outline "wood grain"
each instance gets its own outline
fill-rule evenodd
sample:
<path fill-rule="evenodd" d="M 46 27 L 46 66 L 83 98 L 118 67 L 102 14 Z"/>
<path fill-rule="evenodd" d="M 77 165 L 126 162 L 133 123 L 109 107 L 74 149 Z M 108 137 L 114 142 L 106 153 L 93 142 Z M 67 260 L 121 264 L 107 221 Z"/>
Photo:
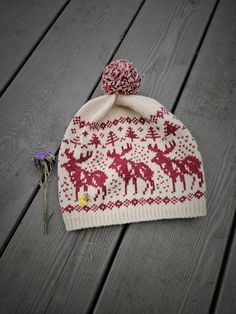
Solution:
<path fill-rule="evenodd" d="M 107 1 L 97 2 L 96 0 L 82 1 L 75 1 L 70 3 L 15 79 L 1 99 L 0 110 L 1 121 L 0 128 L 0 163 L 1 167 L 0 186 L 1 193 L 0 206 L 0 249 L 1 249 L 28 205 L 37 186 L 38 178 L 32 159 L 36 151 L 50 148 L 55 152 L 58 148 L 63 135 L 72 116 L 86 100 L 101 74 L 103 68 L 115 49 L 119 41 L 139 7 L 141 0 L 132 0 L 127 7 L 124 1 Z"/>
<path fill-rule="evenodd" d="M 12 0 L 10 1 L 0 1 L 0 78 L 0 94 L 10 79 L 15 73 L 31 52 L 33 48 L 63 6 L 66 2 L 65 0 L 41 1 L 29 0 L 31 1 L 22 1 Z"/>
<path fill-rule="evenodd" d="M 64 293 L 69 293 L 76 303 L 78 301 L 78 293 L 77 280 L 70 282 L 70 277 L 77 276 L 80 272 L 80 305 L 77 309 L 77 313 L 85 313 L 81 310 L 89 306 L 95 292 L 94 291 L 105 269 L 110 257 L 117 238 L 117 228 L 97 228 L 94 230 L 66 232 L 64 224 L 59 208 L 57 193 L 57 173 L 55 167 L 51 178 L 49 194 L 50 198 L 49 202 L 50 212 L 54 209 L 54 213 L 50 222 L 48 236 L 43 236 L 43 198 L 40 192 L 36 197 L 0 261 L 0 291 L 1 313 L 44 313 L 57 285 L 58 278 L 62 277 L 69 280 L 65 288 Z M 63 307 L 58 307 L 55 312 L 58 313 L 62 312 Z M 70 269 L 65 269 L 65 265 L 70 265 Z M 57 303 L 61 303 L 61 299 L 57 299 Z"/>
<path fill-rule="evenodd" d="M 57 194 L 55 189 L 56 181 L 55 176 L 51 182 L 50 205 L 56 210 L 50 225 L 49 235 L 46 239 L 42 234 L 43 225 L 41 220 L 42 202 L 40 194 L 34 200 L 8 246 L 0 262 L 1 277 L 0 288 L 0 301 L 5 311 L 11 313 L 17 308 L 19 312 L 53 313 L 57 312 L 66 313 L 91 313 L 105 275 L 112 260 L 124 226 L 114 226 L 88 229 L 83 231 L 66 232 L 58 208 Z M 143 77 L 142 94 L 151 95 L 163 101 L 169 109 L 174 103 L 184 80 L 214 5 L 216 1 L 208 1 L 207 5 L 202 3 L 197 4 L 184 1 L 146 1 L 114 58 L 125 56 L 135 62 Z M 63 114 L 70 120 L 74 114 L 73 110 L 67 113 L 64 108 Z M 93 93 L 93 97 L 100 94 L 100 87 Z M 68 125 L 69 121 L 64 121 L 64 128 Z M 152 243 L 151 233 L 147 240 Z M 127 264 L 131 261 L 124 258 Z M 143 27 L 148 24 L 148 29 Z M 158 80 L 160 75 L 163 80 Z M 88 68 L 86 63 L 84 69 Z M 77 95 L 79 100 L 81 95 Z"/>
<path fill-rule="evenodd" d="M 235 164 L 236 148 L 235 144 L 236 132 L 235 82 L 236 66 L 235 10 L 236 6 L 235 1 L 228 0 L 219 3 L 214 17 L 178 104 L 175 114 L 191 131 L 197 142 L 203 158 L 208 190 L 207 203 L 207 216 L 194 219 L 182 219 L 168 220 L 146 223 L 131 224 L 128 228 L 101 294 L 94 313 L 208 313 L 221 265 L 236 205 L 236 169 Z M 230 300 L 233 296 L 233 291 L 226 290 Z M 224 309 L 221 313 L 228 312 Z"/>
<path fill-rule="evenodd" d="M 176 98 L 189 67 L 214 4 L 214 1 L 207 7 L 204 5 L 190 7 L 186 2 L 178 3 L 163 1 L 157 4 L 155 0 L 145 4 L 140 12 L 117 53 L 114 58 L 125 56 L 133 60 L 139 69 L 146 74 L 143 83 L 148 87 L 153 87 L 159 91 L 160 95 L 170 101 Z M 50 295 L 46 312 L 51 313 L 59 312 L 64 313 L 87 313 L 91 311 L 96 300 L 96 296 L 103 282 L 103 278 L 111 262 L 122 232 L 123 226 L 112 226 L 100 228 L 90 229 L 83 231 L 83 237 L 84 241 L 81 241 L 81 232 L 79 232 L 78 240 L 71 249 L 71 253 L 62 265 L 54 264 L 50 267 L 61 268 L 61 273 L 54 282 L 53 291 L 41 292 L 44 295 Z M 170 75 L 173 74 L 173 84 L 169 84 L 169 76 L 165 78 L 164 73 L 160 73 L 169 85 L 165 92 L 161 93 L 162 86 L 154 84 L 154 82 L 148 78 L 151 73 L 161 67 Z M 156 58 L 150 59 L 149 63 L 143 57 L 143 51 L 147 46 L 151 52 L 154 48 L 153 55 L 157 54 Z M 167 54 L 166 60 L 164 64 L 162 58 L 158 58 L 159 46 L 164 47 L 161 45 L 166 45 L 166 49 L 162 48 Z M 140 33 L 147 18 L 150 22 L 150 32 L 144 29 L 142 33 Z M 173 41 L 172 29 L 176 31 L 177 27 L 180 33 L 176 38 L 177 43 Z M 35 304 L 42 304 L 34 292 L 31 298 Z M 188 20 L 190 16 L 192 22 L 187 23 L 189 29 L 182 33 L 183 27 Z M 17 290 L 21 290 L 28 280 L 26 279 L 24 283 L 18 284 Z M 174 58 L 181 61 L 182 66 L 170 61 Z M 20 233 L 25 230 L 20 226 L 18 229 L 18 238 L 21 238 Z M 32 306 L 30 301 L 28 305 L 23 301 L 17 306 Z M 100 94 L 100 87 L 98 87 L 92 97 Z M 162 35 L 165 29 L 171 29 L 171 32 L 165 32 L 166 37 Z M 40 272 L 37 266 L 32 272 Z M 176 45 L 181 47 L 183 49 L 175 49 Z M 185 42 L 187 46 L 187 51 L 185 54 Z M 191 45 L 191 50 L 189 39 L 192 38 Z M 44 309 L 44 302 L 40 310 Z M 191 36 L 191 31 L 196 37 Z M 32 288 L 35 284 L 32 280 Z M 171 69 L 167 68 L 169 63 Z M 182 57 L 178 57 L 179 52 Z M 43 247 L 38 249 L 43 251 Z M 54 197 L 52 203 L 55 203 Z M 149 54 L 144 54 L 148 57 Z M 6 250 L 6 257 L 8 253 Z"/>
<path fill-rule="evenodd" d="M 236 292 L 236 273 L 235 269 L 236 261 L 236 244 L 235 225 L 234 227 L 234 232 L 233 239 L 228 259 L 225 270 L 224 271 L 224 277 L 221 284 L 217 302 L 216 301 L 215 313 L 218 314 L 224 313 L 225 314 L 235 314 L 236 312 L 236 302 L 235 298 Z"/>

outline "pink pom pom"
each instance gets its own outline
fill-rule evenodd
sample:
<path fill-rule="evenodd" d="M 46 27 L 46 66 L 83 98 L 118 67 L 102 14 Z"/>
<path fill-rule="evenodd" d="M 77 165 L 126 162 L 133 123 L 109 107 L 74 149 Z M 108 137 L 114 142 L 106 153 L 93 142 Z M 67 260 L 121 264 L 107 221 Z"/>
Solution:
<path fill-rule="evenodd" d="M 102 80 L 102 90 L 104 94 L 121 94 L 130 95 L 138 93 L 141 81 L 140 76 L 136 68 L 133 63 L 126 59 L 119 59 L 112 62 L 105 67 L 103 71 Z"/>

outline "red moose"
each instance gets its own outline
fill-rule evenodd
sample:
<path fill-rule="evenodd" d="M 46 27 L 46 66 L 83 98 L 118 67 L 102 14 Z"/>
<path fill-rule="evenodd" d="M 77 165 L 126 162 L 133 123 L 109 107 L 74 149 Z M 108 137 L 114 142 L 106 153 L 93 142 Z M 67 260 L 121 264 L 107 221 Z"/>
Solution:
<path fill-rule="evenodd" d="M 78 194 L 80 190 L 81 186 L 82 187 L 84 188 L 84 192 L 87 192 L 89 186 L 96 187 L 94 188 L 98 189 L 94 199 L 95 201 L 100 193 L 100 189 L 102 190 L 103 194 L 102 198 L 105 199 L 104 198 L 106 194 L 106 189 L 105 182 L 107 178 L 106 174 L 100 170 L 90 171 L 83 169 L 79 164 L 87 160 L 91 157 L 93 152 L 88 150 L 85 156 L 81 153 L 79 159 L 75 158 L 72 152 L 70 152 L 68 148 L 66 150 L 65 148 L 65 153 L 69 161 L 61 165 L 68 171 L 70 179 L 72 183 L 75 187 L 75 191 L 76 201 L 78 201 Z"/>
<path fill-rule="evenodd" d="M 115 150 L 114 148 L 112 152 L 108 151 L 107 156 L 114 159 L 112 163 L 109 167 L 110 168 L 114 169 L 118 174 L 125 182 L 125 196 L 127 193 L 127 188 L 130 181 L 131 180 L 134 185 L 135 189 L 135 195 L 137 192 L 137 182 L 138 178 L 139 178 L 146 182 L 146 187 L 143 193 L 144 195 L 145 193 L 150 186 L 151 188 L 151 192 L 152 194 L 155 188 L 155 187 L 153 179 L 153 172 L 145 163 L 141 162 L 137 163 L 133 161 L 126 158 L 122 158 L 125 154 L 132 150 L 132 145 L 128 143 L 126 148 L 125 149 L 122 145 L 122 151 L 119 155 Z"/>
<path fill-rule="evenodd" d="M 173 190 L 174 193 L 176 191 L 175 186 L 178 176 L 183 185 L 184 190 L 186 190 L 185 174 L 187 174 L 193 177 L 193 180 L 191 188 L 192 190 L 195 179 L 195 175 L 200 180 L 199 185 L 202 186 L 203 180 L 203 175 L 200 169 L 201 163 L 197 157 L 189 155 L 181 159 L 173 159 L 167 156 L 171 152 L 172 152 L 176 145 L 175 141 L 169 142 L 169 147 L 165 144 L 165 150 L 160 150 L 156 143 L 153 147 L 150 143 L 147 148 L 156 153 L 156 155 L 151 161 L 158 164 L 167 176 L 168 175 L 172 180 Z"/>

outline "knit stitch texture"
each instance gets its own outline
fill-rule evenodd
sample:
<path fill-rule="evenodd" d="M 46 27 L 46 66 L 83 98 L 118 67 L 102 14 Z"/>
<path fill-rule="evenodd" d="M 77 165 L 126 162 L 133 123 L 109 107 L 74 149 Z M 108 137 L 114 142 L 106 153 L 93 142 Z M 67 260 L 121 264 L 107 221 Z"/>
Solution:
<path fill-rule="evenodd" d="M 206 215 L 206 189 L 202 158 L 195 140 L 184 124 L 155 99 L 139 95 L 117 95 L 113 94 L 100 96 L 89 101 L 81 107 L 71 121 L 64 135 L 59 152 L 58 169 L 58 189 L 60 206 L 65 226 L 67 231 L 91 227 L 163 219 L 197 217 Z M 89 197 L 88 202 L 82 203 L 81 198 L 86 192 Z"/>

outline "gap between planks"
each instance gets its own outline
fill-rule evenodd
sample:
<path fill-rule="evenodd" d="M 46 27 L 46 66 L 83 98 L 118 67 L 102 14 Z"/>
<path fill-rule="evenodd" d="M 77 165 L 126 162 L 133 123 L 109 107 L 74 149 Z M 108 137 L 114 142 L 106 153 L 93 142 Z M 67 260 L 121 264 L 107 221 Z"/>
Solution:
<path fill-rule="evenodd" d="M 209 19 L 206 26 L 198 45 L 196 51 L 190 64 L 189 68 L 183 81 L 182 85 L 171 110 L 172 114 L 173 112 L 173 115 L 176 109 L 180 98 L 182 94 L 187 82 L 193 67 L 196 61 L 197 57 L 205 38 L 208 31 L 210 25 L 214 16 L 219 3 L 219 0 L 217 0 L 211 14 L 210 13 Z M 107 268 L 99 288 L 97 292 L 94 297 L 94 301 L 92 303 L 91 301 L 91 306 L 88 312 L 89 313 L 93 314 L 97 304 L 97 303 L 102 292 L 102 290 L 106 281 L 110 271 L 113 263 L 118 252 L 124 236 L 128 228 L 129 224 L 127 224 L 122 227 L 121 233 L 119 237 L 118 242 L 115 248 L 110 261 Z"/>
<path fill-rule="evenodd" d="M 11 230 L 8 236 L 0 249 L 0 259 L 3 254 L 15 233 L 17 229 L 27 212 L 29 208 L 40 190 L 39 184 L 33 192 L 23 210 L 21 214 L 16 221 Z M 11 83 L 27 61 L 43 39 L 56 21 L 65 9 L 70 2 L 72 0 L 68 0 L 61 9 L 56 16 L 42 36 L 40 38 L 37 43 L 31 50 L 31 52 L 27 55 L 26 60 L 22 62 L 14 76 L 9 82 L 8 86 L 6 88 L 3 93 L 5 92 L 7 88 Z M 132 25 L 135 19 L 140 11 L 146 0 L 143 0 L 140 4 L 137 10 L 134 15 L 131 19 L 126 29 L 118 42 L 106 64 L 106 65 L 110 63 L 112 60 L 123 41 L 125 37 Z M 102 76 L 102 73 L 101 73 L 88 96 L 85 101 L 86 102 L 90 99 L 98 86 Z M 55 152 L 55 156 L 58 156 L 60 145 Z M 1 98 L 2 94 L 0 94 Z"/>
<path fill-rule="evenodd" d="M 64 4 L 59 10 L 55 16 L 44 31 L 36 42 L 23 59 L 14 72 L 7 81 L 0 92 L 0 97 L 4 96 L 3 95 L 6 91 L 17 75 L 21 70 L 26 63 L 37 48 L 41 42 L 50 30 L 54 24 L 66 8 L 71 1 L 72 0 L 69 0 L 64 3 Z"/>
<path fill-rule="evenodd" d="M 213 291 L 215 291 L 213 299 L 211 298 L 209 301 L 209 306 L 211 303 L 210 309 L 210 313 L 214 313 L 215 308 L 215 304 L 213 303 L 217 302 L 218 291 L 217 290 L 221 288 L 221 284 L 227 264 L 228 259 L 231 246 L 234 235 L 234 231 L 236 223 L 236 214 L 234 210 L 234 214 L 231 221 L 230 220 L 230 225 L 226 234 L 225 241 L 227 244 L 222 255 L 223 255 L 222 259 L 217 270 L 216 281 L 216 283 L 214 287 L 213 286 Z M 201 41 L 201 44 L 197 50 L 197 52 L 201 49 L 201 46 L 208 31 L 208 29 L 211 24 L 212 19 L 215 14 L 215 12 L 219 3 L 219 1 L 218 0 L 213 10 L 207 26 L 203 35 L 203 37 Z M 186 76 L 185 83 L 187 83 L 189 75 L 190 71 L 191 72 L 191 68 Z M 193 60 L 192 65 L 194 64 L 197 58 L 197 53 L 196 55 Z M 184 85 L 180 93 L 181 95 L 184 89 Z M 176 106 L 177 107 L 178 102 L 179 101 L 175 102 Z M 105 300 L 103 297 L 103 304 L 105 303 L 104 300 Z M 180 97 L 177 97 L 178 101 Z M 173 108 L 174 110 L 177 108 Z M 101 290 L 100 295 L 102 292 Z M 99 311 L 101 307 L 100 306 Z"/>
<path fill-rule="evenodd" d="M 221 267 L 219 271 L 218 279 L 216 283 L 215 289 L 210 307 L 209 312 L 211 314 L 215 313 L 218 303 L 219 299 L 219 296 L 223 287 L 222 284 L 225 276 L 229 258 L 233 243 L 233 241 L 236 236 L 236 207 L 235 210 L 234 215 L 227 242 L 227 243 L 222 262 Z"/>
<path fill-rule="evenodd" d="M 114 254 L 112 254 L 111 263 L 109 263 L 107 270 L 107 275 L 109 272 L 109 267 L 111 267 L 112 263 L 115 258 Z M 121 242 L 117 244 L 115 249 L 114 252 L 116 256 L 116 252 L 119 250 L 119 246 Z M 125 231 L 127 227 L 124 227 L 124 229 Z M 122 236 L 121 239 L 122 241 Z M 183 88 L 182 89 L 183 91 Z"/>

